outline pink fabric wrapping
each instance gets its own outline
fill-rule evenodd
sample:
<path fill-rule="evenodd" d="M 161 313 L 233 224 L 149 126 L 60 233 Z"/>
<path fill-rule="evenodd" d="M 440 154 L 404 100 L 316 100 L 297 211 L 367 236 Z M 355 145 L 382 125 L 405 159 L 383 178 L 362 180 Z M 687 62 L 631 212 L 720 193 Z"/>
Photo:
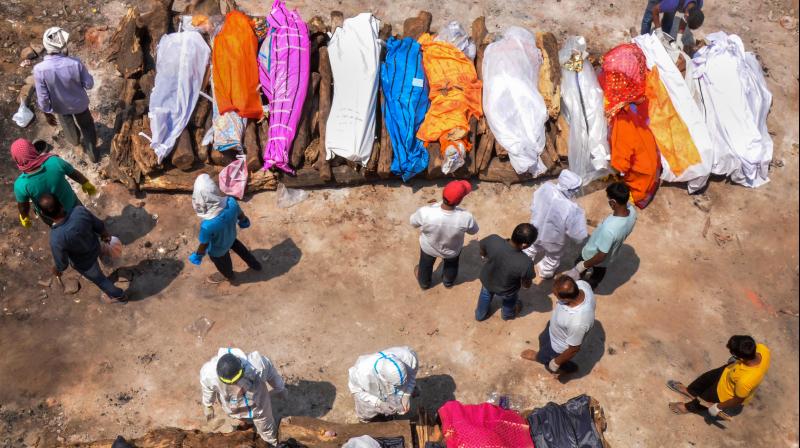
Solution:
<path fill-rule="evenodd" d="M 487 403 L 476 405 L 464 405 L 457 401 L 449 401 L 442 406 L 438 412 L 442 422 L 442 429 L 446 446 L 452 448 L 534 448 L 528 424 L 518 413 Z"/>
<path fill-rule="evenodd" d="M 269 28 L 259 52 L 259 77 L 262 89 L 269 102 L 269 139 L 264 149 L 264 170 L 276 166 L 287 173 L 295 173 L 289 162 L 289 152 L 300 120 L 309 82 L 309 39 L 307 27 L 297 11 L 288 11 L 283 0 L 275 0 L 267 20 Z"/>

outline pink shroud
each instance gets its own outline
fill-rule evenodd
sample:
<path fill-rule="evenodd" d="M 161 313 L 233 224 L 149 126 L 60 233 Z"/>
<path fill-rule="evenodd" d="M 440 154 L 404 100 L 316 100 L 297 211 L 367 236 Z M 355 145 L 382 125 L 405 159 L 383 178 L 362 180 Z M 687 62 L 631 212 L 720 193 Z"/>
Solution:
<path fill-rule="evenodd" d="M 289 154 L 301 115 L 309 81 L 309 39 L 307 27 L 297 11 L 287 11 L 283 0 L 275 0 L 267 20 L 269 28 L 258 55 L 259 65 L 259 77 L 262 89 L 269 102 L 269 139 L 264 149 L 264 170 L 276 166 L 287 173 L 295 173 L 289 162 Z"/>
<path fill-rule="evenodd" d="M 528 424 L 518 413 L 487 403 L 476 405 L 464 405 L 457 401 L 448 401 L 439 410 L 445 442 L 448 448 L 534 448 Z"/>

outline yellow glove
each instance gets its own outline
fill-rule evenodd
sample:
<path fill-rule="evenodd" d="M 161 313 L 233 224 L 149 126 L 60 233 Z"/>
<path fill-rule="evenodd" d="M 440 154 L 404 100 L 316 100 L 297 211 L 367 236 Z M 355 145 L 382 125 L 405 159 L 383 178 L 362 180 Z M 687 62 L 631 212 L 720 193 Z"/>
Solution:
<path fill-rule="evenodd" d="M 20 223 L 24 228 L 29 228 L 32 226 L 32 222 L 30 218 L 28 217 L 22 216 L 20 213 L 19 217 Z"/>
<path fill-rule="evenodd" d="M 96 188 L 91 182 L 87 180 L 84 184 L 81 185 L 82 190 L 88 195 L 91 196 L 95 195 L 97 193 L 97 189 Z"/>

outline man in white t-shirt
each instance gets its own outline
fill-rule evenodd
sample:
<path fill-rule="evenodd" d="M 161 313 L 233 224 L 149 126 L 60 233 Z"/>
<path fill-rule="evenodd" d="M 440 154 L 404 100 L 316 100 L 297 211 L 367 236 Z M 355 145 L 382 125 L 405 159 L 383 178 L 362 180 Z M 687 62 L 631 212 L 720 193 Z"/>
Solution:
<path fill-rule="evenodd" d="M 458 206 L 466 195 L 470 193 L 472 188 L 468 181 L 460 180 L 455 180 L 446 185 L 443 191 L 443 198 L 441 202 L 419 208 L 410 218 L 410 222 L 413 227 L 421 229 L 420 241 L 420 255 L 419 264 L 415 269 L 415 274 L 421 289 L 428 289 L 431 285 L 431 280 L 434 264 L 437 258 L 443 258 L 443 285 L 448 288 L 452 287 L 458 274 L 459 258 L 464 242 L 465 232 L 474 235 L 480 230 L 472 214 Z"/>
<path fill-rule="evenodd" d="M 534 350 L 526 350 L 522 352 L 521 357 L 528 360 L 540 362 L 546 366 L 547 370 L 553 373 L 570 373 L 577 370 L 577 365 L 570 360 L 579 352 L 586 335 L 593 325 L 595 318 L 595 299 L 591 288 L 588 283 L 582 280 L 575 281 L 570 276 L 560 275 L 554 280 L 553 291 L 557 298 L 552 316 L 545 331 L 540 339 L 540 347 L 538 353 Z"/>

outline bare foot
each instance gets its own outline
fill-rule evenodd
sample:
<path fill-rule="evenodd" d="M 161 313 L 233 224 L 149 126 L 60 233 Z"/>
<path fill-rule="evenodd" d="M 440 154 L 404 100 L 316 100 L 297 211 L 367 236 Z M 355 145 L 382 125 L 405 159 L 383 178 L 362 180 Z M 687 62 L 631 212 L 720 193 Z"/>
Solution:
<path fill-rule="evenodd" d="M 678 415 L 681 415 L 686 414 L 689 412 L 684 403 L 680 402 L 671 402 L 673 403 L 669 403 L 669 407 L 672 412 Z"/>
<path fill-rule="evenodd" d="M 536 356 L 537 358 L 538 352 L 532 349 L 528 349 L 523 351 L 520 355 L 520 357 L 526 360 L 532 361 L 536 361 Z"/>

